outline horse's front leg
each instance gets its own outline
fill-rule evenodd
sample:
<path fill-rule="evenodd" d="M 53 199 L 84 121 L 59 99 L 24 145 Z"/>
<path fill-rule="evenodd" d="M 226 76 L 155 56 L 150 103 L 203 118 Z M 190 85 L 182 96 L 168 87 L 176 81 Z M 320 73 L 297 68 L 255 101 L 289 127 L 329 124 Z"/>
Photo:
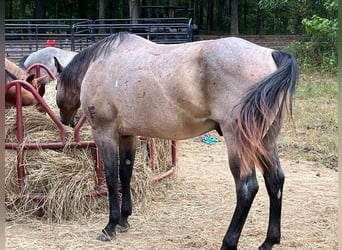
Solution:
<path fill-rule="evenodd" d="M 243 177 L 240 177 L 240 160 L 237 154 L 232 153 L 233 151 L 233 147 L 230 147 L 230 151 L 228 152 L 229 158 L 229 163 L 232 174 L 233 174 L 236 186 L 236 195 L 237 201 L 234 213 L 231 222 L 223 240 L 223 243 L 220 250 L 233 250 L 237 249 L 238 241 L 247 217 L 251 206 L 255 196 L 258 190 L 258 185 L 256 177 L 255 169 L 249 174 Z"/>
<path fill-rule="evenodd" d="M 128 218 L 132 213 L 132 205 L 130 184 L 133 168 L 135 156 L 136 148 L 136 138 L 132 136 L 121 136 L 119 145 L 120 161 L 119 174 L 122 187 L 122 195 L 121 214 L 121 218 L 119 223 L 116 228 L 117 232 L 126 232 L 129 228 Z"/>
<path fill-rule="evenodd" d="M 94 139 L 98 147 L 101 154 L 104 165 L 105 170 L 106 182 L 108 191 L 109 205 L 109 221 L 106 227 L 102 231 L 102 233 L 96 239 L 103 241 L 107 241 L 112 240 L 115 236 L 115 226 L 119 223 L 120 219 L 120 204 L 118 192 L 118 151 L 117 140 L 115 138 L 111 138 L 112 133 L 105 133 L 103 130 L 101 133 L 98 129 L 93 132 Z M 102 134 L 96 134 L 100 133 Z"/>

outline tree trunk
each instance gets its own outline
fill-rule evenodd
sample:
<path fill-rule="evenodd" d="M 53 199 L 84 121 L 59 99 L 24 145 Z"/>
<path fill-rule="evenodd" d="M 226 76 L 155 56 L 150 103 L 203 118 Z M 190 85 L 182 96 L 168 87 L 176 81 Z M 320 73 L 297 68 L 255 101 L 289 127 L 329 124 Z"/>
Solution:
<path fill-rule="evenodd" d="M 167 13 L 167 17 L 170 18 L 174 18 L 175 16 L 175 10 L 171 8 L 169 9 L 168 9 Z M 169 0 L 168 2 L 168 6 L 176 6 L 175 1 L 173 0 Z"/>
<path fill-rule="evenodd" d="M 44 0 L 35 0 L 34 3 L 34 9 L 33 14 L 35 19 L 44 19 L 45 17 L 44 4 Z"/>
<path fill-rule="evenodd" d="M 238 0 L 230 0 L 231 12 L 231 23 L 230 30 L 231 36 L 238 36 L 239 34 L 238 10 Z"/>
<path fill-rule="evenodd" d="M 257 17 L 256 30 L 256 34 L 258 35 L 262 35 L 263 33 L 263 12 L 258 3 L 260 1 L 257 1 Z"/>
<path fill-rule="evenodd" d="M 225 0 L 218 0 L 217 13 L 217 26 L 221 31 L 223 27 L 223 18 L 224 4 Z"/>
<path fill-rule="evenodd" d="M 136 19 L 140 18 L 139 17 L 139 0 L 129 0 L 129 9 L 130 19 L 132 19 L 131 23 L 137 23 L 137 21 Z"/>
<path fill-rule="evenodd" d="M 7 18 L 12 19 L 13 17 L 13 0 L 10 0 L 9 3 L 9 11 L 8 12 L 10 13 L 4 13 L 7 14 L 5 18 Z"/>
<path fill-rule="evenodd" d="M 198 29 L 201 30 L 202 30 L 203 26 L 203 1 L 205 0 L 198 0 L 199 4 L 198 8 L 199 12 L 199 15 L 197 21 Z"/>
<path fill-rule="evenodd" d="M 105 19 L 105 10 L 106 0 L 99 0 L 99 19 Z"/>
<path fill-rule="evenodd" d="M 214 5 L 213 0 L 208 0 L 207 17 L 207 31 L 208 33 L 212 32 L 213 28 L 213 7 Z"/>
<path fill-rule="evenodd" d="M 196 14 L 197 14 L 196 9 L 196 0 L 191 0 L 191 7 L 190 5 L 191 12 L 190 10 L 191 15 L 188 17 L 191 17 L 193 22 L 193 23 L 197 23 Z"/>
<path fill-rule="evenodd" d="M 243 24 L 244 32 L 246 32 L 248 28 L 247 19 L 248 7 L 247 0 L 244 0 L 244 14 L 243 21 L 244 19 Z"/>
<path fill-rule="evenodd" d="M 99 19 L 105 19 L 105 10 L 106 0 L 99 0 Z M 101 33 L 105 33 L 105 28 L 100 28 L 98 32 Z M 104 22 L 102 21 L 100 21 L 100 24 L 104 24 Z"/>

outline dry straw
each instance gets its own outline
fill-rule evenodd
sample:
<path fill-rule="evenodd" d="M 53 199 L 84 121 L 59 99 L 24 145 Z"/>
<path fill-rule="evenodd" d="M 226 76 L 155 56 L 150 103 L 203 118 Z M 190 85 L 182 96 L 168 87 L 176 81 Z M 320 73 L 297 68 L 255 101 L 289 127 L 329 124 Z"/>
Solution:
<path fill-rule="evenodd" d="M 44 194 L 46 198 L 41 206 L 44 210 L 44 217 L 53 221 L 76 219 L 96 213 L 107 208 L 107 198 L 89 195 L 95 190 L 96 176 L 94 168 L 96 163 L 96 152 L 94 148 L 76 148 L 70 146 L 74 130 L 67 128 L 68 141 L 65 147 L 60 149 L 37 149 L 24 151 L 25 181 L 25 188 L 20 200 L 17 176 L 17 154 L 15 150 L 5 150 L 5 174 L 7 219 L 22 218 L 26 216 L 36 216 L 40 206 L 37 202 L 29 199 L 27 194 L 36 193 Z M 157 191 L 152 183 L 155 176 L 168 170 L 171 164 L 171 142 L 155 139 L 154 160 L 155 167 L 152 171 L 149 167 L 148 140 L 138 140 L 137 150 L 134 170 L 132 180 L 132 194 L 135 206 L 143 206 L 153 198 Z M 60 141 L 60 133 L 57 127 L 47 114 L 41 113 L 34 107 L 23 107 L 24 143 Z M 6 109 L 5 118 L 5 142 L 17 142 L 16 135 L 16 109 Z M 54 100 L 54 82 L 52 82 L 44 98 L 54 112 L 58 112 Z M 89 126 L 86 122 L 80 133 L 81 140 L 92 140 Z"/>

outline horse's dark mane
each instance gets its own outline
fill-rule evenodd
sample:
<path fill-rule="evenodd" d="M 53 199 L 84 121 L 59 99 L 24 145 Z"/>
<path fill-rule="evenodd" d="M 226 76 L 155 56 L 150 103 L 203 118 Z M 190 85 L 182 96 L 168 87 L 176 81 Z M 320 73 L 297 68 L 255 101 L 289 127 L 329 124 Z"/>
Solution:
<path fill-rule="evenodd" d="M 18 78 L 16 76 L 6 69 L 5 70 L 5 76 L 6 82 L 9 81 L 14 80 L 18 80 Z M 12 79 L 9 79 L 10 78 Z"/>
<path fill-rule="evenodd" d="M 120 32 L 107 37 L 93 45 L 83 50 L 75 56 L 67 66 L 63 70 L 60 75 L 60 80 L 65 86 L 76 85 L 80 87 L 83 78 L 91 62 L 97 59 L 100 55 L 104 55 L 108 54 L 111 49 L 116 47 L 127 37 L 128 33 L 126 32 Z"/>
<path fill-rule="evenodd" d="M 19 62 L 19 67 L 23 68 L 21 69 L 26 69 L 25 64 L 26 59 L 30 56 L 29 55 L 25 55 L 24 58 L 23 56 Z"/>

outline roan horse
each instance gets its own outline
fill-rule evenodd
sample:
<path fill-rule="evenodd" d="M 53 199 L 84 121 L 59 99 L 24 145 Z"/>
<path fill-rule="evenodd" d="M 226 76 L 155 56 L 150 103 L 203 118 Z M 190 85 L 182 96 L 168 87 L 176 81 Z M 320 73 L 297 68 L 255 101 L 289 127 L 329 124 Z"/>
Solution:
<path fill-rule="evenodd" d="M 45 85 L 41 83 L 47 76 L 46 74 L 35 79 L 35 74 L 29 74 L 24 71 L 13 62 L 6 58 L 5 59 L 5 82 L 7 83 L 16 80 L 23 80 L 31 84 L 38 92 L 42 97 L 45 92 Z M 22 101 L 22 105 L 25 106 L 34 105 L 38 103 L 38 102 L 30 91 L 22 87 L 21 90 Z M 8 107 L 16 105 L 16 93 L 15 86 L 9 88 L 5 95 L 5 106 Z"/>
<path fill-rule="evenodd" d="M 25 68 L 26 69 L 30 67 L 31 65 L 39 63 L 45 65 L 54 75 L 58 75 L 56 70 L 54 61 L 54 57 L 58 58 L 59 62 L 65 67 L 72 59 L 77 53 L 72 51 L 60 49 L 61 48 L 50 47 L 46 47 L 34 52 L 29 55 L 22 58 L 19 63 L 21 67 Z M 44 82 L 45 84 L 50 82 L 55 79 L 51 79 L 47 78 Z M 46 74 L 47 73 L 43 68 L 42 70 L 42 74 Z M 38 73 L 33 71 L 32 73 Z"/>
<path fill-rule="evenodd" d="M 229 164 L 236 183 L 237 204 L 229 227 L 224 237 L 221 249 L 236 249 L 241 232 L 254 198 L 258 190 L 255 167 L 262 172 L 270 199 L 269 224 L 266 238 L 259 249 L 271 249 L 274 244 L 280 243 L 281 212 L 284 176 L 278 157 L 276 142 L 284 115 L 292 112 L 292 100 L 298 80 L 298 67 L 296 61 L 290 54 L 265 48 L 238 38 L 227 38 L 173 45 L 162 45 L 154 43 L 132 34 L 119 33 L 104 39 L 79 53 L 61 73 L 57 85 L 56 101 L 60 110 L 61 120 L 65 125 L 70 124 L 77 109 L 81 106 L 92 128 L 93 137 L 101 153 L 104 164 L 109 198 L 109 221 L 97 239 L 105 241 L 114 238 L 116 230 L 128 230 L 128 218 L 132 212 L 130 185 L 136 147 L 135 136 L 157 137 L 163 139 L 178 140 L 191 138 L 215 129 L 224 137 L 228 151 Z M 118 192 L 118 175 L 122 185 L 122 202 L 120 203 Z"/>

